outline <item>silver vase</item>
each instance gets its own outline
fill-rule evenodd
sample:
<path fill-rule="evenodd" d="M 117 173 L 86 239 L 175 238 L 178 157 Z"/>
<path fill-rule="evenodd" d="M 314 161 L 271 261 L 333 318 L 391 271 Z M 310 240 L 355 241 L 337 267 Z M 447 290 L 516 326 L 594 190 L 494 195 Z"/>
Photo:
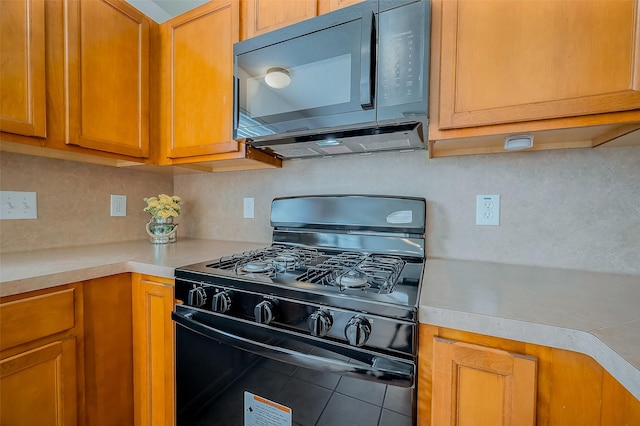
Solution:
<path fill-rule="evenodd" d="M 177 228 L 178 224 L 173 224 L 174 217 L 163 218 L 154 217 L 146 224 L 146 229 L 152 244 L 164 244 L 176 242 L 177 238 Z"/>

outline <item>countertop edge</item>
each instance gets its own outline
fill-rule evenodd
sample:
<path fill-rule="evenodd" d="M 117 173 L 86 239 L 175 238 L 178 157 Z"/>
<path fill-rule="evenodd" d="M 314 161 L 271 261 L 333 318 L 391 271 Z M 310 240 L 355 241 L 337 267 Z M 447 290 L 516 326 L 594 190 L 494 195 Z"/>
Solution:
<path fill-rule="evenodd" d="M 419 323 L 476 333 L 501 338 L 577 352 L 587 355 L 594 359 L 610 374 L 617 380 L 636 398 L 640 400 L 640 370 L 626 360 L 604 342 L 590 332 L 487 315 L 434 307 L 420 304 L 419 309 Z"/>

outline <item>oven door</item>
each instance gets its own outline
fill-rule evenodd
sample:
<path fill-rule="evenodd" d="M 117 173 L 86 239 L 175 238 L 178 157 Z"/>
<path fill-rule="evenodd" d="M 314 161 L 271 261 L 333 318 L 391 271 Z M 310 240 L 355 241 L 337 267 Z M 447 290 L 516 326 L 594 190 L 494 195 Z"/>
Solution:
<path fill-rule="evenodd" d="M 172 318 L 176 321 L 176 420 L 177 426 L 208 425 L 266 425 L 270 426 L 297 425 L 415 425 L 415 364 L 411 361 L 390 357 L 382 357 L 345 346 L 323 343 L 321 340 L 271 329 L 266 326 L 177 306 Z"/>
<path fill-rule="evenodd" d="M 376 114 L 374 107 L 375 67 L 375 15 L 377 2 L 365 2 L 338 12 L 323 16 L 235 44 L 234 49 L 234 71 L 235 81 L 234 106 L 234 138 L 267 139 L 269 135 L 302 134 L 314 130 L 344 126 L 375 124 Z"/>

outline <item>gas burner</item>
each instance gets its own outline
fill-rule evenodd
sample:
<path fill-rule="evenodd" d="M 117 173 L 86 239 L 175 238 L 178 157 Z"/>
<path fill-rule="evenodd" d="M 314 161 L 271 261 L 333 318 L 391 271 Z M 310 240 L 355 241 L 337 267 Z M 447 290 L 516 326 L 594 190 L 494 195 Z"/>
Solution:
<path fill-rule="evenodd" d="M 366 276 L 364 276 L 355 270 L 351 270 L 344 274 L 340 275 L 335 279 L 335 283 L 342 288 L 351 289 L 359 289 L 371 287 L 369 283 Z"/>
<path fill-rule="evenodd" d="M 254 273 L 264 273 L 272 269 L 273 269 L 273 265 L 269 263 L 261 261 L 252 261 L 239 267 L 243 272 Z"/>
<path fill-rule="evenodd" d="M 239 262 L 236 264 L 235 271 L 236 274 L 248 277 L 256 277 L 261 276 L 273 278 L 282 270 L 278 266 L 278 265 L 271 261 L 255 260 L 250 260 L 247 262 Z"/>

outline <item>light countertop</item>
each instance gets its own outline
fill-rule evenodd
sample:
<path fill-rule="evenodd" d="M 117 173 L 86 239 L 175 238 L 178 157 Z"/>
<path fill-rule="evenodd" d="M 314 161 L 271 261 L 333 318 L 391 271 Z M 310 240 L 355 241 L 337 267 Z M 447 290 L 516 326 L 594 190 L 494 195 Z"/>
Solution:
<path fill-rule="evenodd" d="M 70 283 L 127 272 L 135 272 L 173 279 L 175 267 L 209 260 L 238 252 L 263 247 L 269 243 L 257 243 L 192 239 L 179 239 L 177 243 L 156 245 L 151 244 L 146 240 L 52 249 L 0 254 L 0 297 Z"/>
<path fill-rule="evenodd" d="M 640 400 L 640 276 L 610 274 L 455 260 L 427 259 L 420 301 L 419 320 L 424 323 L 584 353 L 595 359 L 636 397 Z M 146 241 L 138 241 L 0 254 L 0 297 L 121 273 L 135 272 L 173 279 L 175 267 L 208 260 L 233 253 L 263 247 L 269 243 L 189 239 L 181 239 L 175 244 L 153 245 Z"/>
<path fill-rule="evenodd" d="M 640 276 L 612 274 L 456 260 L 427 259 L 420 301 L 419 320 L 423 323 L 589 354 L 637 398 L 640 399 Z"/>

